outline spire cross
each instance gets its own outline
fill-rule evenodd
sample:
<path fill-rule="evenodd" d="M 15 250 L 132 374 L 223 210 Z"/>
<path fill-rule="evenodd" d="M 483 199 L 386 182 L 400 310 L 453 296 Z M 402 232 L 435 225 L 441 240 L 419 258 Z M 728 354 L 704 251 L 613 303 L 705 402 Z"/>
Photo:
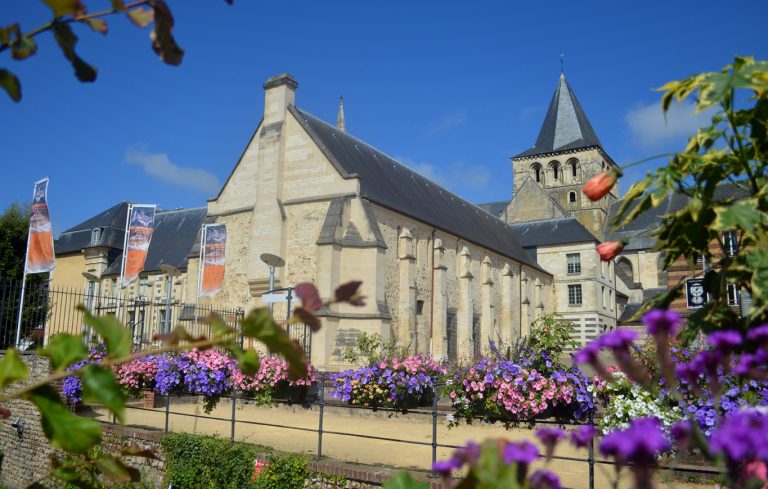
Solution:
<path fill-rule="evenodd" d="M 561 70 L 561 74 L 565 73 L 564 72 L 564 54 L 561 54 L 560 56 Z"/>

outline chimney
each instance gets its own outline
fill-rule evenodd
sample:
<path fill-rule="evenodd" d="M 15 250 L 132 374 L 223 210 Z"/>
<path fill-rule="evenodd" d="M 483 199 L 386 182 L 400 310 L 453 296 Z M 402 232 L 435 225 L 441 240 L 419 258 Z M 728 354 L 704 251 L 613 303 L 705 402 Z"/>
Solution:
<path fill-rule="evenodd" d="M 295 91 L 298 86 L 298 84 L 291 74 L 285 73 L 269 78 L 263 85 L 265 93 L 264 125 L 283 121 L 287 108 L 295 103 Z"/>

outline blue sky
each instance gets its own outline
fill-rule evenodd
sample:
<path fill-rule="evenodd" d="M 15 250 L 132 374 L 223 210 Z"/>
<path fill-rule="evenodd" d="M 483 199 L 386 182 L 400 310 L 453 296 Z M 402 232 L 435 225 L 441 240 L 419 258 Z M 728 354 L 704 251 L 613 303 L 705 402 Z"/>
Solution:
<path fill-rule="evenodd" d="M 204 205 L 231 172 L 263 112 L 263 81 L 276 73 L 291 72 L 298 81 L 297 106 L 334 122 L 340 93 L 344 95 L 348 131 L 476 203 L 511 197 L 511 156 L 533 145 L 559 76 L 561 53 L 565 55 L 565 73 L 608 153 L 621 164 L 682 147 L 687 135 L 701 122 L 684 106 L 664 125 L 653 88 L 700 71 L 718 70 L 738 53 L 768 58 L 764 22 L 768 15 L 768 1 L 635 2 L 597 1 L 577 2 L 329 1 L 259 2 L 238 0 L 230 7 L 222 0 L 168 1 L 176 17 L 176 39 L 187 52 L 181 67 L 168 67 L 151 52 L 148 34 L 120 16 L 109 17 L 110 33 L 105 37 L 78 26 L 78 53 L 100 71 L 94 84 L 80 84 L 49 33 L 38 36 L 39 54 L 23 62 L 13 61 L 7 52 L 0 55 L 0 66 L 13 70 L 22 81 L 24 100 L 16 105 L 0 92 L 0 207 L 30 199 L 34 180 L 50 175 L 49 203 L 57 233 L 122 200 L 159 204 L 163 209 Z M 0 25 L 20 21 L 24 31 L 48 20 L 47 8 L 38 0 L 2 0 Z M 624 190 L 648 168 L 633 169 L 621 183 Z M 91 11 L 106 7 L 110 2 L 90 0 Z"/>

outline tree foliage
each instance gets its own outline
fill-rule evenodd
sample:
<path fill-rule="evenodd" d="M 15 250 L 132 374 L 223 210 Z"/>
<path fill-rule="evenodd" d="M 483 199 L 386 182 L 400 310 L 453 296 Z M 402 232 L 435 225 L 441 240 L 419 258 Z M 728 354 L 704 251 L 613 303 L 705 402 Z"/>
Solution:
<path fill-rule="evenodd" d="M 711 301 L 691 316 L 685 339 L 691 340 L 699 332 L 720 329 L 736 329 L 744 331 L 767 320 L 768 290 L 768 147 L 768 62 L 737 56 L 734 63 L 717 72 L 699 74 L 680 81 L 670 82 L 663 86 L 662 107 L 665 112 L 674 104 L 692 97 L 697 111 L 714 110 L 710 125 L 691 136 L 685 149 L 672 157 L 667 165 L 660 167 L 632 186 L 623 198 L 623 205 L 612 224 L 624 225 L 637 218 L 640 213 L 658 205 L 674 193 L 687 196 L 686 205 L 663 219 L 655 233 L 657 240 L 656 248 L 665 251 L 665 267 L 682 257 L 691 260 L 701 255 L 709 266 L 704 285 Z M 733 284 L 750 295 L 753 302 L 745 319 L 727 305 L 727 284 Z M 683 282 L 645 305 L 644 310 L 669 304 L 681 294 Z M 734 232 L 738 240 L 738 253 L 732 256 L 725 251 L 723 232 Z M 719 252 L 713 253 L 710 243 L 716 243 Z"/>
<path fill-rule="evenodd" d="M 182 62 L 184 51 L 177 43 L 173 35 L 174 17 L 165 0 L 111 0 L 111 8 L 90 13 L 84 0 L 42 0 L 49 8 L 53 17 L 51 21 L 29 31 L 24 32 L 18 22 L 0 28 L 0 52 L 9 51 L 14 60 L 24 60 L 37 53 L 38 45 L 35 37 L 44 32 L 52 31 L 55 40 L 65 57 L 71 64 L 77 79 L 82 82 L 94 82 L 97 77 L 97 69 L 79 56 L 76 50 L 78 38 L 72 28 L 72 24 L 86 26 L 91 30 L 102 35 L 107 35 L 109 29 L 104 17 L 120 13 L 124 14 L 130 22 L 140 28 L 153 26 L 149 36 L 152 49 L 164 63 L 175 66 Z M 19 102 L 22 97 L 21 81 L 7 68 L 0 68 L 0 86 L 14 102 Z M 234 0 L 225 0 L 228 4 L 232 4 Z"/>
<path fill-rule="evenodd" d="M 0 218 L 0 282 L 8 282 L 21 280 L 23 272 L 29 222 L 30 209 L 28 204 L 13 203 L 5 209 Z"/>

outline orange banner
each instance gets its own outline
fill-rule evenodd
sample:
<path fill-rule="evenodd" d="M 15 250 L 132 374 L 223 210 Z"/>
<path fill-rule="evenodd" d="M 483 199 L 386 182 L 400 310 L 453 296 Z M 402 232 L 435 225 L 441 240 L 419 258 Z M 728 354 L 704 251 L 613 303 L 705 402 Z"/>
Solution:
<path fill-rule="evenodd" d="M 31 211 L 27 255 L 25 267 L 25 273 L 39 273 L 52 271 L 55 267 L 55 257 L 53 247 L 53 236 L 47 201 L 47 190 L 49 179 L 45 179 L 35 182 L 35 186 Z"/>
<path fill-rule="evenodd" d="M 129 285 L 138 279 L 139 273 L 143 271 L 154 228 L 154 221 L 156 206 L 152 205 L 134 205 L 129 209 L 127 248 L 124 252 L 123 270 L 122 277 L 122 287 Z"/>
<path fill-rule="evenodd" d="M 225 262 L 225 252 L 227 236 L 226 226 L 223 224 L 209 224 L 204 226 L 204 239 L 202 263 L 202 274 L 200 292 L 199 296 L 213 297 L 222 287 L 224 282 Z"/>

